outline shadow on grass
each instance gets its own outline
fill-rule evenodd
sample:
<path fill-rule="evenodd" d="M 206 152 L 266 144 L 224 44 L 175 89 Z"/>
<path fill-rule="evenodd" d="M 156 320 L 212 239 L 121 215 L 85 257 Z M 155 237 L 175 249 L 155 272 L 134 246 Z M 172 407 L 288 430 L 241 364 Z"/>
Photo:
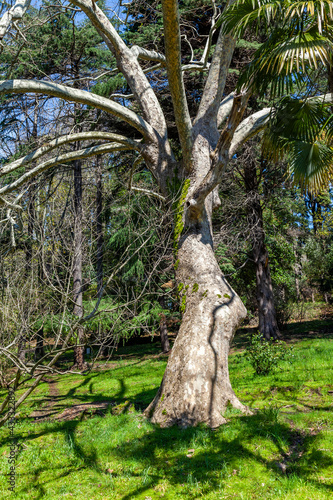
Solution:
<path fill-rule="evenodd" d="M 66 466 L 59 468 L 53 468 L 53 477 L 48 480 L 44 480 L 41 485 L 40 475 L 49 471 L 49 464 L 37 466 L 34 471 L 32 483 L 25 482 L 26 486 L 21 489 L 20 493 L 27 494 L 33 487 L 35 494 L 34 499 L 40 499 L 45 497 L 47 493 L 46 488 L 46 484 L 63 479 L 61 478 L 69 477 L 68 481 L 70 482 L 70 474 L 80 470 L 93 469 L 102 474 L 98 461 L 98 452 L 95 450 L 85 451 L 75 436 L 79 420 L 67 422 L 55 423 L 50 424 L 50 428 L 41 432 L 30 433 L 28 438 L 23 438 L 26 442 L 48 434 L 59 433 L 63 434 L 67 445 L 72 451 L 75 456 L 83 462 L 83 465 L 79 467 L 76 465 L 70 466 Z M 20 460 L 20 453 L 22 453 L 22 448 L 20 448 L 17 457 L 18 464 Z M 20 476 L 28 475 L 21 471 Z M 19 432 L 17 436 L 20 441 Z"/>
<path fill-rule="evenodd" d="M 333 319 L 315 319 L 317 320 L 304 321 L 289 323 L 287 329 L 282 331 L 282 340 L 286 341 L 310 339 L 324 339 L 333 338 Z M 257 327 L 238 328 L 232 343 L 232 347 L 236 349 L 244 349 L 249 342 L 251 335 L 257 333 L 258 329 Z"/>
<path fill-rule="evenodd" d="M 126 379 L 113 377 L 118 383 L 119 387 L 118 391 L 112 393 L 112 399 L 108 399 L 103 393 L 93 393 L 93 379 L 99 376 L 99 373 L 92 374 L 86 376 L 82 382 L 69 389 L 66 393 L 56 395 L 43 399 L 50 407 L 45 409 L 45 413 L 37 417 L 33 415 L 34 411 L 32 412 L 32 416 L 28 418 L 36 422 L 57 419 L 61 420 L 61 413 L 69 408 L 80 405 L 93 405 L 94 403 L 107 402 L 112 407 L 119 405 L 123 405 L 122 412 L 125 412 L 132 407 L 141 412 L 146 408 L 157 392 L 157 388 L 143 391 L 132 396 L 125 396 L 127 389 Z M 86 385 L 88 389 L 88 393 L 84 394 L 77 394 L 78 390 Z M 71 399 L 75 399 L 75 403 L 71 405 L 67 403 Z"/>
<path fill-rule="evenodd" d="M 319 468 L 333 466 L 333 459 L 321 450 L 310 451 L 318 436 L 294 430 L 286 424 L 278 422 L 268 411 L 264 410 L 253 416 L 239 417 L 235 427 L 230 424 L 221 427 L 217 432 L 203 426 L 197 428 L 179 429 L 175 427 L 166 429 L 155 427 L 154 431 L 133 442 L 124 443 L 114 451 L 121 457 L 128 456 L 140 463 L 153 465 L 155 469 L 159 469 L 159 479 L 166 476 L 169 482 L 175 486 L 182 486 L 186 483 L 209 484 L 204 493 L 208 494 L 214 491 L 223 490 L 229 477 L 234 474 L 238 474 L 245 462 L 256 462 L 268 470 L 274 472 L 277 478 L 295 476 L 312 484 L 320 490 L 333 493 L 333 485 L 327 485 L 309 477 L 315 467 Z M 258 451 L 252 451 L 248 445 L 258 438 L 268 440 L 275 445 L 280 455 L 279 459 L 267 459 Z M 154 486 L 155 477 L 151 476 L 148 482 L 122 497 L 122 500 L 128 500 L 136 497 Z M 172 468 L 166 459 L 169 451 L 175 457 L 175 447 L 178 452 Z M 199 449 L 190 458 L 186 456 L 186 448 L 196 448 L 196 442 Z M 201 451 L 206 442 L 210 449 L 206 451 Z M 163 447 L 164 452 L 162 457 L 160 451 Z"/>
<path fill-rule="evenodd" d="M 124 441 L 120 444 L 111 446 L 108 452 L 109 456 L 116 455 L 120 461 L 129 456 L 140 470 L 146 470 L 146 474 L 135 471 L 131 472 L 132 477 L 140 477 L 139 485 L 121 497 L 122 500 L 129 500 L 137 497 L 156 485 L 164 478 L 173 486 L 178 489 L 185 485 L 202 484 L 201 493 L 206 494 L 223 490 L 232 475 L 238 475 L 246 463 L 249 467 L 253 463 L 253 474 L 249 472 L 253 481 L 257 472 L 260 481 L 260 468 L 258 473 L 258 466 L 274 474 L 276 479 L 297 478 L 306 482 L 324 493 L 333 495 L 333 485 L 326 484 L 310 477 L 314 470 L 333 466 L 333 459 L 322 450 L 313 450 L 315 443 L 319 436 L 311 433 L 297 431 L 285 423 L 280 423 L 274 409 L 268 409 L 251 416 L 233 417 L 230 422 L 215 432 L 203 425 L 196 428 L 180 429 L 176 427 L 164 429 L 155 426 L 140 438 Z M 32 440 L 48 434 L 62 433 L 68 446 L 83 465 L 65 466 L 65 471 L 55 470 L 53 478 L 40 485 L 40 475 L 47 470 L 48 464 L 36 467 L 32 484 L 41 499 L 46 492 L 46 484 L 70 475 L 74 470 L 91 469 L 104 476 L 105 472 L 100 466 L 101 462 L 98 451 L 98 444 L 87 452 L 81 444 L 77 432 L 78 421 L 51 423 L 47 429 L 30 434 L 28 440 Z M 194 448 L 194 453 L 190 458 L 186 456 L 188 448 Z M 267 458 L 267 452 L 260 452 L 266 445 L 272 458 Z M 22 492 L 30 490 L 28 485 Z M 261 440 L 260 446 L 255 445 Z"/>

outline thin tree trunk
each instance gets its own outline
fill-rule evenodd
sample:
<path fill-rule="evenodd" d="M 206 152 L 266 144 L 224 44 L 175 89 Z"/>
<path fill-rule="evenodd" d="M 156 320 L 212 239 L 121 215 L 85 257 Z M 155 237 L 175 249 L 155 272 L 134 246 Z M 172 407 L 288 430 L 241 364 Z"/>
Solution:
<path fill-rule="evenodd" d="M 30 276 L 32 269 L 33 243 L 33 238 L 35 227 L 35 208 L 36 186 L 36 181 L 32 180 L 29 184 L 28 193 L 28 208 L 27 212 L 28 218 L 28 231 L 26 247 L 26 276 Z M 35 147 L 37 147 L 38 129 L 38 101 L 35 97 L 34 119 L 33 126 L 31 134 L 31 138 L 33 139 Z M 31 168 L 34 168 L 36 166 L 36 162 L 32 162 Z"/>
<path fill-rule="evenodd" d="M 176 424 L 184 427 L 204 422 L 214 429 L 226 421 L 223 416 L 228 403 L 244 412 L 249 411 L 237 398 L 231 386 L 228 369 L 228 357 L 230 345 L 237 327 L 246 315 L 246 309 L 237 295 L 223 277 L 214 254 L 209 216 L 194 228 L 189 228 L 179 242 L 176 276 L 183 315 L 182 323 L 170 355 L 165 373 L 159 391 L 144 413 L 154 422 L 164 426 Z"/>
<path fill-rule="evenodd" d="M 74 250 L 73 273 L 73 293 L 74 307 L 73 312 L 78 318 L 82 318 L 83 314 L 82 272 L 82 219 L 83 215 L 82 202 L 82 167 L 80 159 L 79 160 L 74 161 Z M 83 370 L 85 368 L 84 355 L 84 346 L 74 346 L 74 364 L 79 370 Z M 83 344 L 84 334 L 83 327 L 79 326 L 77 330 L 77 336 L 78 344 Z M 74 146 L 78 149 L 80 148 L 78 143 Z"/>
<path fill-rule="evenodd" d="M 255 164 L 251 164 L 245 166 L 244 173 L 244 180 L 246 192 L 249 199 L 248 204 L 248 216 L 251 227 L 252 239 L 252 249 L 256 272 L 256 286 L 259 322 L 259 330 L 263 337 L 267 339 L 271 338 L 276 339 L 280 337 L 280 334 L 277 322 L 272 283 L 269 262 L 269 256 L 267 248 L 265 244 L 265 234 L 263 222 L 263 215 L 259 195 L 259 189 L 256 169 Z"/>
<path fill-rule="evenodd" d="M 166 353 L 170 351 L 170 345 L 167 330 L 166 318 L 165 314 L 162 313 L 160 316 L 160 334 L 162 353 Z"/>
<path fill-rule="evenodd" d="M 27 240 L 25 248 L 25 253 L 26 263 L 25 268 L 27 278 L 31 274 L 32 268 L 33 243 L 33 238 L 35 222 L 35 191 L 34 180 L 30 184 L 28 191 L 28 205 L 27 209 L 28 221 L 28 229 Z"/>
<path fill-rule="evenodd" d="M 103 268 L 104 246 L 104 239 L 102 218 L 103 202 L 103 185 L 102 166 L 101 159 L 98 155 L 96 158 L 96 245 L 97 249 L 96 256 L 96 265 L 97 287 L 97 296 L 99 297 L 102 292 L 103 286 Z"/>

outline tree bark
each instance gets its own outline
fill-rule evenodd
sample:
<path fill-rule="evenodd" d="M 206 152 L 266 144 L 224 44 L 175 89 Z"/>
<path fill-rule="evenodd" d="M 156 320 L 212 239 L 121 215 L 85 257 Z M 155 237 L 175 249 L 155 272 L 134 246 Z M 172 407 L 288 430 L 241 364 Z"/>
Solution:
<path fill-rule="evenodd" d="M 166 353 L 170 351 L 170 345 L 167 330 L 166 318 L 165 314 L 162 313 L 160 316 L 160 334 L 162 353 Z"/>
<path fill-rule="evenodd" d="M 187 233 L 180 241 L 176 264 L 176 274 L 183 315 L 181 327 L 170 355 L 165 373 L 159 390 L 155 398 L 145 411 L 145 415 L 151 417 L 152 422 L 165 426 L 176 424 L 185 427 L 204 422 L 214 428 L 226 422 L 223 414 L 229 401 L 234 407 L 244 412 L 249 411 L 238 399 L 231 386 L 228 369 L 228 357 L 230 345 L 237 327 L 246 315 L 246 309 L 237 295 L 223 277 L 214 254 L 210 221 L 206 213 L 206 218 L 196 227 L 189 227 Z"/>
<path fill-rule="evenodd" d="M 259 188 L 256 168 L 255 164 L 251 163 L 244 166 L 244 182 L 246 192 L 249 198 L 248 205 L 248 216 L 251 227 L 252 239 L 252 250 L 256 273 L 256 289 L 259 320 L 259 331 L 265 339 L 276 339 L 280 337 L 280 334 L 277 322 L 273 290 L 269 262 L 269 256 L 267 248 L 265 244 L 265 233 L 263 221 L 263 214 L 259 194 Z"/>
<path fill-rule="evenodd" d="M 104 242 L 103 225 L 102 221 L 103 199 L 103 186 L 102 165 L 100 157 L 96 157 L 96 248 L 97 246 L 96 255 L 96 266 L 97 288 L 97 296 L 99 297 L 102 292 L 103 286 L 103 272 Z"/>
<path fill-rule="evenodd" d="M 74 250 L 73 273 L 73 293 L 74 307 L 73 312 L 78 318 L 82 318 L 83 314 L 82 272 L 82 217 L 83 213 L 82 208 L 82 167 L 80 159 L 74 162 Z M 84 354 L 84 346 L 74 346 L 74 365 L 81 371 L 85 369 Z M 83 328 L 80 324 L 77 329 L 77 340 L 78 344 L 83 344 L 84 334 Z M 78 144 L 76 148 L 80 148 Z"/>

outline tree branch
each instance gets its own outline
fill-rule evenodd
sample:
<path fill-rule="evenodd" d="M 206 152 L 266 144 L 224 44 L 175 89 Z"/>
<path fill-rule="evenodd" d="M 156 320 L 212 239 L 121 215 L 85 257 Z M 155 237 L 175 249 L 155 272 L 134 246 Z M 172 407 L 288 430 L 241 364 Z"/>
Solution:
<path fill-rule="evenodd" d="M 229 158 L 231 159 L 242 144 L 261 131 L 267 126 L 272 108 L 265 108 L 251 115 L 242 121 L 237 128 L 233 137 L 229 153 Z"/>
<path fill-rule="evenodd" d="M 176 124 L 185 162 L 189 169 L 191 161 L 192 137 L 192 126 L 187 103 L 182 73 L 181 54 L 181 43 L 179 25 L 179 17 L 178 4 L 177 0 L 162 0 L 166 61 L 166 65 L 170 91 L 172 98 Z"/>
<path fill-rule="evenodd" d="M 24 174 L 18 179 L 0 189 L 0 196 L 13 191 L 26 182 L 48 169 L 59 164 L 70 162 L 74 160 L 86 158 L 100 154 L 111 153 L 118 151 L 132 149 L 128 145 L 114 144 L 105 144 L 91 147 L 57 156 L 37 166 Z"/>
<path fill-rule="evenodd" d="M 219 35 L 216 45 L 215 50 L 204 89 L 197 115 L 194 121 L 194 126 L 198 123 L 197 131 L 199 134 L 199 129 L 203 127 L 203 123 L 210 128 L 212 123 L 216 123 L 217 128 L 217 115 L 225 86 L 227 76 L 236 41 L 231 35 L 223 35 L 221 27 Z"/>
<path fill-rule="evenodd" d="M 233 99 L 235 94 L 233 91 L 232 93 L 225 97 L 220 104 L 218 111 L 217 118 L 217 125 L 220 126 L 222 125 L 229 115 L 232 109 L 233 103 Z"/>
<path fill-rule="evenodd" d="M 167 134 L 167 129 L 164 115 L 157 98 L 144 73 L 134 53 L 126 45 L 115 29 L 111 22 L 93 0 L 68 0 L 73 4 L 81 8 L 90 20 L 116 58 L 119 70 L 122 72 L 143 112 L 144 117 L 161 137 L 166 138 Z"/>
<path fill-rule="evenodd" d="M 245 91 L 234 96 L 232 109 L 225 127 L 221 134 L 215 149 L 211 154 L 212 164 L 209 171 L 194 192 L 191 199 L 187 202 L 188 206 L 188 213 L 189 219 L 195 221 L 200 220 L 203 212 L 205 200 L 208 195 L 221 181 L 225 169 L 229 161 L 229 152 L 231 143 L 236 130 L 244 114 L 250 94 Z"/>
<path fill-rule="evenodd" d="M 0 20 L 0 41 L 1 41 L 10 27 L 13 22 L 22 19 L 22 18 L 29 6 L 31 0 L 16 0 L 15 4 L 11 9 L 4 13 L 4 14 Z"/>
<path fill-rule="evenodd" d="M 41 147 L 25 156 L 0 168 L 0 177 L 9 173 L 24 165 L 31 163 L 52 150 L 65 144 L 77 141 L 96 140 L 112 140 L 117 143 L 127 145 L 135 150 L 140 151 L 142 146 L 138 141 L 132 140 L 120 135 L 106 132 L 92 131 L 94 132 L 83 132 L 59 137 Z"/>
<path fill-rule="evenodd" d="M 162 64 L 163 65 L 165 65 L 166 60 L 165 55 L 160 53 L 156 51 L 150 50 L 145 49 L 137 45 L 135 45 L 131 47 L 131 51 L 135 56 L 135 57 L 139 59 L 158 62 Z"/>
<path fill-rule="evenodd" d="M 49 95 L 55 97 L 61 98 L 67 101 L 89 105 L 107 112 L 125 121 L 142 133 L 145 138 L 152 138 L 155 134 L 153 128 L 141 117 L 132 111 L 117 103 L 109 99 L 93 94 L 89 92 L 50 82 L 27 80 L 8 80 L 6 81 L 0 81 L 0 94 L 15 93 L 35 93 Z"/>

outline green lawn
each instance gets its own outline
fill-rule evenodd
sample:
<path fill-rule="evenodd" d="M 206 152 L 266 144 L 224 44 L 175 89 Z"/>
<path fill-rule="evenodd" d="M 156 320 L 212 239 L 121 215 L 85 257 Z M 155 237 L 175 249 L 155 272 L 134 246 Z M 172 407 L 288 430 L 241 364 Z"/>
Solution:
<path fill-rule="evenodd" d="M 227 410 L 228 423 L 215 432 L 204 426 L 191 429 L 161 429 L 152 425 L 141 416 L 141 411 L 152 399 L 161 380 L 166 363 L 166 358 L 155 358 L 150 355 L 158 351 L 158 346 L 153 344 L 121 348 L 105 368 L 102 363 L 97 370 L 87 375 L 70 375 L 54 378 L 53 389 L 46 383 L 41 384 L 30 400 L 15 428 L 15 436 L 22 446 L 17 463 L 17 482 L 15 494 L 8 491 L 8 461 L 10 438 L 8 429 L 2 429 L 0 454 L 2 475 L 0 480 L 1 498 L 37 499 L 41 498 L 110 499 L 250 499 L 316 500 L 333 498 L 333 334 L 325 333 L 295 343 L 292 364 L 284 363 L 272 375 L 256 377 L 252 368 L 241 352 L 242 333 L 235 342 L 236 349 L 230 356 L 230 373 L 234 389 L 241 400 L 258 411 L 254 416 L 244 417 L 232 409 Z M 38 408 L 50 406 L 50 412 L 55 416 L 71 405 L 109 400 L 113 404 L 108 411 L 99 415 L 90 415 L 89 411 L 70 421 L 34 421 L 29 415 Z"/>

